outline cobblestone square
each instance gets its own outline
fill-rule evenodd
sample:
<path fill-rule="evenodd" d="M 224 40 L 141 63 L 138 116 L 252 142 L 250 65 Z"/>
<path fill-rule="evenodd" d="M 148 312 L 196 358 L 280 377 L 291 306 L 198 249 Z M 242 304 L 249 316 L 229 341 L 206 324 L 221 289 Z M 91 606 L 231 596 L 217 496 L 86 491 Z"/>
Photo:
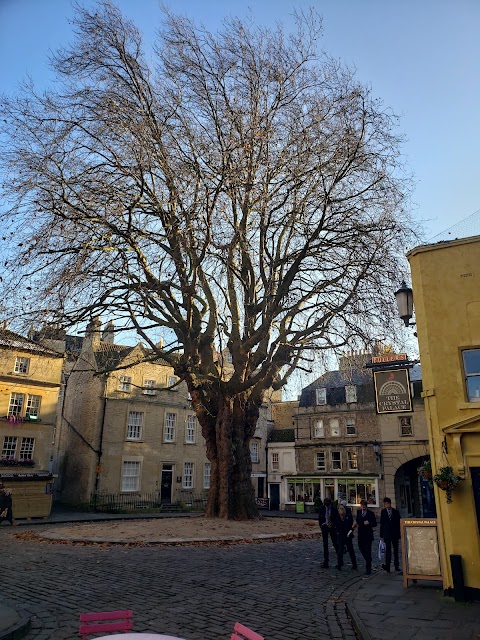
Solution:
<path fill-rule="evenodd" d="M 355 637 L 343 604 L 345 588 L 359 580 L 359 575 L 347 566 L 342 572 L 321 569 L 322 554 L 320 540 L 305 540 L 212 546 L 158 547 L 132 547 L 71 544 L 54 544 L 16 539 L 11 529 L 4 528 L 0 531 L 1 563 L 1 594 L 8 604 L 27 610 L 33 617 L 32 628 L 25 640 L 60 640 L 78 637 L 78 620 L 80 612 L 122 609 L 132 609 L 134 613 L 134 632 L 148 631 L 180 636 L 189 640 L 224 640 L 228 638 L 235 622 L 239 621 L 256 630 L 268 640 L 315 640 Z"/>

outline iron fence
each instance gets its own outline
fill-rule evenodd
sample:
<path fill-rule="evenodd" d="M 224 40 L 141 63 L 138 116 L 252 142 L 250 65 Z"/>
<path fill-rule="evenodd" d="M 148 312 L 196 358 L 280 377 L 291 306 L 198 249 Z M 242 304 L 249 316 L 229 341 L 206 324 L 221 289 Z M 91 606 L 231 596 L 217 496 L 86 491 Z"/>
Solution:
<path fill-rule="evenodd" d="M 160 511 L 202 511 L 206 508 L 207 500 L 207 494 L 197 494 L 181 491 L 177 501 L 171 502 L 162 501 L 160 492 L 156 491 L 150 493 L 136 494 L 91 493 L 89 508 L 95 511 L 106 512 L 123 512 L 149 510 Z"/>

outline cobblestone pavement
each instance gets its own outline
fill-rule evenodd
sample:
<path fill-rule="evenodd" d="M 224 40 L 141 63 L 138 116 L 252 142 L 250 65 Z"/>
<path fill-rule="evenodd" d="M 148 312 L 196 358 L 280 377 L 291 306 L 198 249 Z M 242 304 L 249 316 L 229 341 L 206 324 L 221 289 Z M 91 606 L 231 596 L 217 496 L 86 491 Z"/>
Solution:
<path fill-rule="evenodd" d="M 0 529 L 1 569 L 0 592 L 8 604 L 28 611 L 32 616 L 32 629 L 24 640 L 63 640 L 77 638 L 79 612 L 130 609 L 134 610 L 134 631 L 148 631 L 180 636 L 189 640 L 226 640 L 238 620 L 256 630 L 270 640 L 354 640 L 355 636 L 345 612 L 345 592 L 348 587 L 361 582 L 361 575 L 347 567 L 342 571 L 320 569 L 322 557 L 319 540 L 308 540 L 209 547 L 135 547 L 53 544 L 16 539 L 10 529 Z"/>

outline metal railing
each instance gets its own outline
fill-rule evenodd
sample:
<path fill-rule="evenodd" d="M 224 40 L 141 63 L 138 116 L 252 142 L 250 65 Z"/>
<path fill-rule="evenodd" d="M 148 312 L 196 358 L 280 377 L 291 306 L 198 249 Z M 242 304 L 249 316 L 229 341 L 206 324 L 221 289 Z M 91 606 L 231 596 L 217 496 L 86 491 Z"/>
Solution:
<path fill-rule="evenodd" d="M 121 493 L 117 494 L 109 493 L 91 493 L 89 508 L 95 511 L 106 512 L 123 512 L 153 510 L 156 511 L 187 511 L 191 510 L 202 511 L 206 508 L 207 500 L 207 494 L 197 494 L 181 491 L 176 501 L 168 502 L 162 502 L 160 491 L 139 494 Z"/>

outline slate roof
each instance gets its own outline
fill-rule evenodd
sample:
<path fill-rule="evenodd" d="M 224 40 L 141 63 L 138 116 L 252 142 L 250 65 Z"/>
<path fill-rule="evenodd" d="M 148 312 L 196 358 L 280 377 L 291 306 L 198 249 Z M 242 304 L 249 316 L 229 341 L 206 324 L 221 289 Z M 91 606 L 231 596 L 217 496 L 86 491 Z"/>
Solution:
<path fill-rule="evenodd" d="M 316 406 L 316 389 L 321 388 L 327 388 L 327 404 L 332 406 L 345 403 L 346 402 L 345 391 L 345 386 L 352 385 L 357 386 L 357 399 L 358 403 L 367 403 L 375 401 L 372 375 L 372 371 L 367 369 L 351 369 L 328 371 L 302 390 L 299 403 L 300 407 Z M 418 363 L 410 369 L 410 379 L 414 383 L 415 395 L 420 394 L 422 387 L 422 377 L 421 368 Z"/>
<path fill-rule="evenodd" d="M 0 329 L 0 348 L 16 350 L 52 357 L 58 357 L 63 358 L 63 354 L 45 347 L 41 344 L 33 341 L 7 329 Z"/>

